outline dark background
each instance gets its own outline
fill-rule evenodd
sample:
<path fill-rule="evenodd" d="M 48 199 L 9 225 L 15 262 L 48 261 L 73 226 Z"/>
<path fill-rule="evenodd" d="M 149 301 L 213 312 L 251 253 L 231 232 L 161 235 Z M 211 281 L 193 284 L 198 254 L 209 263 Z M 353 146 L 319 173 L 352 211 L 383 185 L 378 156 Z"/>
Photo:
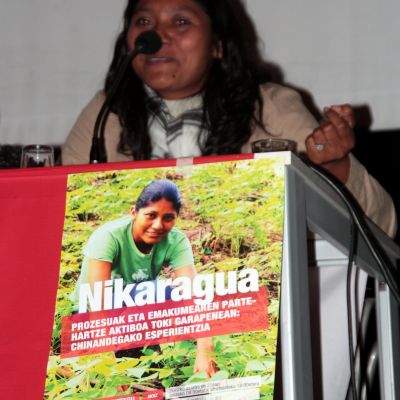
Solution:
<path fill-rule="evenodd" d="M 388 192 L 392 196 L 398 216 L 400 215 L 400 180 L 398 174 L 400 174 L 400 156 L 399 152 L 400 146 L 400 130 L 393 130 L 371 131 L 363 128 L 355 129 L 356 137 L 356 146 L 353 153 L 366 167 L 371 175 L 375 177 Z M 395 241 L 400 245 L 400 235 L 398 231 Z"/>

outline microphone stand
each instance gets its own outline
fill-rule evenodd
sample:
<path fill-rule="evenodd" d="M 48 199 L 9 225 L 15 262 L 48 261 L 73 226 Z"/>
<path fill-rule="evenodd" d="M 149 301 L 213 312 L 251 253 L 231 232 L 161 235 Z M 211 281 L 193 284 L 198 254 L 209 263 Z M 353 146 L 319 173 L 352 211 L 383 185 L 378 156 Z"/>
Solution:
<path fill-rule="evenodd" d="M 152 54 L 157 52 L 161 48 L 162 44 L 160 37 L 155 31 L 147 31 L 139 35 L 136 40 L 134 49 L 130 51 L 121 65 L 117 72 L 115 80 L 109 91 L 103 104 L 99 112 L 95 122 L 91 148 L 90 153 L 90 163 L 92 164 L 108 162 L 105 148 L 104 137 L 105 125 L 115 96 L 124 78 L 126 70 L 130 65 L 133 58 L 140 54 Z"/>

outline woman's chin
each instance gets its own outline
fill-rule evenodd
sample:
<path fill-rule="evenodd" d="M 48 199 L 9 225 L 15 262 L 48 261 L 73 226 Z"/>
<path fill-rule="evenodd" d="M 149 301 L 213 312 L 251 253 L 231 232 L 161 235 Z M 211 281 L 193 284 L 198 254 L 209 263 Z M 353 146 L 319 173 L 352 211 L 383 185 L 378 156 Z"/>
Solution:
<path fill-rule="evenodd" d="M 190 94 L 186 88 L 182 88 L 178 83 L 175 78 L 171 77 L 163 79 L 160 79 L 160 76 L 158 76 L 157 79 L 149 79 L 145 81 L 146 85 L 150 87 L 154 91 L 162 98 L 170 100 L 174 100 L 184 98 L 189 96 Z"/>
<path fill-rule="evenodd" d="M 171 72 L 172 73 L 167 73 L 164 71 L 157 71 L 157 68 L 152 68 L 152 72 L 148 71 L 147 76 L 143 79 L 147 86 L 156 91 L 162 90 L 161 91 L 173 89 L 176 79 L 176 74 Z"/>
<path fill-rule="evenodd" d="M 161 241 L 165 236 L 166 235 L 147 235 L 144 241 L 145 244 L 149 245 L 153 245 Z"/>
<path fill-rule="evenodd" d="M 174 95 L 175 91 L 173 85 L 167 84 L 163 82 L 151 82 L 146 85 L 148 86 L 154 91 L 162 98 L 175 97 Z"/>

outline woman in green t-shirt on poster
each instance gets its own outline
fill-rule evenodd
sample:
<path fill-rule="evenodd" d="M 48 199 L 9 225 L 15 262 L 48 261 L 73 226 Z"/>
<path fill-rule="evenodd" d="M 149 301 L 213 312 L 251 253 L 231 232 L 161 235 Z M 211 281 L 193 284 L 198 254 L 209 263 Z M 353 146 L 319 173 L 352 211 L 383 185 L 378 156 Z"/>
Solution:
<path fill-rule="evenodd" d="M 168 180 L 157 180 L 146 186 L 133 206 L 129 215 L 107 223 L 96 230 L 91 236 L 84 250 L 84 258 L 81 273 L 78 284 L 96 282 L 122 278 L 126 284 L 155 280 L 163 267 L 171 267 L 173 279 L 184 276 L 193 278 L 196 273 L 191 245 L 185 234 L 174 227 L 182 204 L 179 191 L 175 184 Z M 217 371 L 213 354 L 214 350 L 211 338 L 197 339 L 197 353 L 193 372 L 206 372 L 210 377 Z"/>

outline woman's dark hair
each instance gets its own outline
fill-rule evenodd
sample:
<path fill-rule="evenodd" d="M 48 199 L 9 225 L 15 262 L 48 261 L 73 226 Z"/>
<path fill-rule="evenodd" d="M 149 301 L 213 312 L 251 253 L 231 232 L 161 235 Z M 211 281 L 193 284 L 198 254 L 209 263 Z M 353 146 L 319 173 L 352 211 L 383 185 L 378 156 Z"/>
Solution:
<path fill-rule="evenodd" d="M 181 200 L 180 193 L 177 187 L 172 181 L 168 180 L 156 180 L 147 185 L 143 190 L 139 196 L 135 204 L 135 212 L 139 211 L 141 208 L 146 207 L 150 204 L 158 201 L 164 199 L 172 203 L 175 210 L 178 214 L 181 208 L 182 204 Z"/>
<path fill-rule="evenodd" d="M 223 58 L 214 60 L 204 89 L 203 116 L 203 123 L 208 133 L 206 140 L 198 138 L 203 155 L 240 153 L 242 146 L 249 140 L 254 124 L 263 127 L 262 120 L 263 101 L 259 89 L 259 85 L 263 79 L 260 74 L 261 60 L 257 46 L 257 36 L 250 18 L 240 0 L 193 0 L 202 7 L 211 20 L 211 27 L 214 40 L 222 44 Z M 116 96 L 112 110 L 118 115 L 122 128 L 118 151 L 125 154 L 132 154 L 136 160 L 149 159 L 152 151 L 147 124 L 148 115 L 145 104 L 146 94 L 142 82 L 135 73 L 133 69 L 129 68 L 124 79 L 124 83 Z M 124 15 L 123 28 L 116 41 L 113 58 L 105 82 L 105 92 L 108 93 L 113 84 L 118 69 L 128 54 L 126 39 L 132 16 L 140 0 L 128 0 Z"/>

